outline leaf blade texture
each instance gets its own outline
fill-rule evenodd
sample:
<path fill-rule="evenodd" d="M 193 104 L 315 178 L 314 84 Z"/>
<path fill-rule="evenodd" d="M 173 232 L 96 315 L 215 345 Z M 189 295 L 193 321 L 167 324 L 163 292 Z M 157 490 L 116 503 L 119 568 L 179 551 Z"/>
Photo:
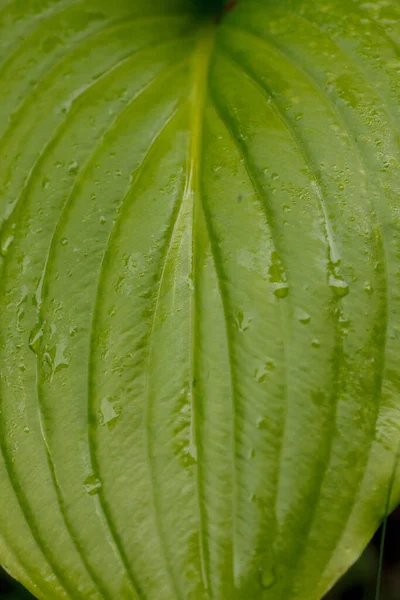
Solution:
<path fill-rule="evenodd" d="M 117 599 L 319 599 L 358 556 L 383 518 L 389 492 L 391 508 L 400 501 L 400 481 L 395 465 L 399 436 L 399 258 L 400 3 L 287 0 L 283 2 L 243 0 L 219 20 L 201 17 L 188 0 L 129 1 L 4 0 L 0 2 L 0 429 L 0 561 L 40 599 Z"/>

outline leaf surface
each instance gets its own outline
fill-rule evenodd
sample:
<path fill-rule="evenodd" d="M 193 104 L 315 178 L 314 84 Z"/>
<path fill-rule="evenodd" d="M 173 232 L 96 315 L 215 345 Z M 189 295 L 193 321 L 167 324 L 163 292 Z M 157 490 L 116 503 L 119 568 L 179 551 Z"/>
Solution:
<path fill-rule="evenodd" d="M 219 20 L 202 18 L 188 0 L 0 0 L 0 561 L 40 599 L 109 600 L 318 600 L 356 559 L 381 521 L 389 495 L 391 508 L 400 501 L 400 478 L 395 466 L 400 430 L 399 376 L 400 334 L 400 163 L 400 1 L 365 3 L 358 0 L 242 0 Z"/>

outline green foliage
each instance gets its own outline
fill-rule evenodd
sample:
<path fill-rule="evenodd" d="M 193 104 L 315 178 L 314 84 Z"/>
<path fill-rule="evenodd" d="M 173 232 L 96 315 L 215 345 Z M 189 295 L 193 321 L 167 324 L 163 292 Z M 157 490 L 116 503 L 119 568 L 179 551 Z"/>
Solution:
<path fill-rule="evenodd" d="M 360 554 L 385 514 L 400 501 L 400 476 L 394 469 L 400 431 L 399 375 L 400 253 L 400 102 L 400 2 L 348 0 L 242 0 L 221 19 L 200 17 L 197 3 L 181 0 L 0 0 L 0 408 L 0 562 L 39 599 L 110 600 L 318 600 Z"/>

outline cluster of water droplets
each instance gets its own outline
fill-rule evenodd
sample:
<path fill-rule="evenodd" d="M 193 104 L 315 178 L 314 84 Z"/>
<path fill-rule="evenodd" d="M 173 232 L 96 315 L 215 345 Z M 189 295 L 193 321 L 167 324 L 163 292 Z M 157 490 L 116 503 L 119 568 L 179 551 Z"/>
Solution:
<path fill-rule="evenodd" d="M 274 295 L 279 299 L 283 299 L 288 295 L 289 291 L 289 286 L 286 274 L 282 264 L 279 254 L 274 250 L 271 254 L 271 263 L 270 267 L 268 271 L 271 284 L 272 284 L 273 290 Z"/>

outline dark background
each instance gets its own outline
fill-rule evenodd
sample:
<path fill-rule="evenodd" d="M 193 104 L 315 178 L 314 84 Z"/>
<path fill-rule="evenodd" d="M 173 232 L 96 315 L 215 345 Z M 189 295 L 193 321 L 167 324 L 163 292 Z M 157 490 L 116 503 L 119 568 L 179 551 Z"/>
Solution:
<path fill-rule="evenodd" d="M 326 596 L 325 600 L 375 600 L 375 596 L 379 559 L 379 554 L 382 532 L 382 527 L 377 533 L 359 560 L 337 585 L 333 591 Z M 389 517 L 384 548 L 384 557 L 380 600 L 400 600 L 400 507 Z"/>
<path fill-rule="evenodd" d="M 379 559 L 379 550 L 382 530 L 379 530 L 361 558 L 326 597 L 325 600 L 375 600 L 375 593 Z M 389 518 L 385 543 L 384 564 L 380 600 L 400 600 L 400 506 Z M 33 597 L 18 584 L 10 579 L 4 572 L 0 571 L 0 600 L 32 600 Z"/>

